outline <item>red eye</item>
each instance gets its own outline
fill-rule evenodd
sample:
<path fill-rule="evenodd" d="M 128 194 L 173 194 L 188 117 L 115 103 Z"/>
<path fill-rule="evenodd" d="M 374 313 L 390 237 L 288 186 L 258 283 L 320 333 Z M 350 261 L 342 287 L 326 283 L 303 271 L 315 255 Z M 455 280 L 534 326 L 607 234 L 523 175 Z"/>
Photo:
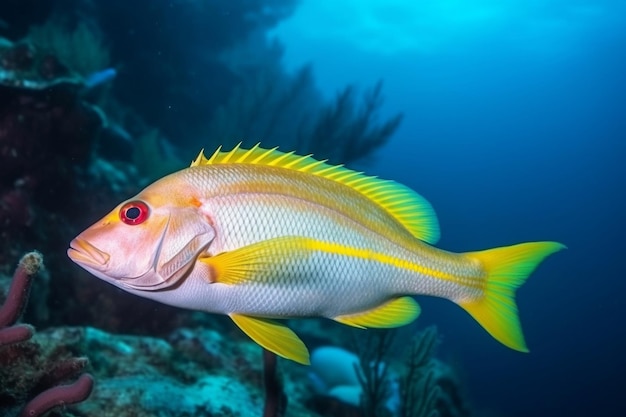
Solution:
<path fill-rule="evenodd" d="M 149 208 L 144 202 L 140 201 L 132 201 L 123 205 L 119 212 L 120 218 L 125 224 L 132 225 L 137 225 L 142 223 L 148 218 L 149 214 Z"/>

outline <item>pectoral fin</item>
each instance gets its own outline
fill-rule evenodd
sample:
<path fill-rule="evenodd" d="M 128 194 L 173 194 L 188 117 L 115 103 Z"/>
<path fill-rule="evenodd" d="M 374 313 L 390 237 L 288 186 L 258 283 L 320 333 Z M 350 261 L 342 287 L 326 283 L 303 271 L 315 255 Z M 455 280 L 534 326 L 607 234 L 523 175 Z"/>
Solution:
<path fill-rule="evenodd" d="M 403 326 L 412 322 L 419 316 L 421 309 L 415 300 L 409 296 L 405 296 L 390 301 L 373 309 L 353 314 L 334 317 L 335 321 L 351 326 L 361 328 L 393 328 Z"/>
<path fill-rule="evenodd" d="M 216 282 L 233 285 L 256 280 L 271 279 L 273 273 L 277 270 L 276 265 L 294 261 L 310 254 L 316 241 L 309 238 L 298 236 L 285 236 L 271 239 L 253 244 L 231 251 L 221 253 L 214 256 L 199 258 L 199 260 L 210 266 L 211 270 L 210 282 Z"/>
<path fill-rule="evenodd" d="M 272 320 L 232 313 L 230 317 L 240 329 L 258 344 L 264 348 L 280 356 L 305 365 L 310 365 L 308 349 L 295 333 L 285 326 Z"/>

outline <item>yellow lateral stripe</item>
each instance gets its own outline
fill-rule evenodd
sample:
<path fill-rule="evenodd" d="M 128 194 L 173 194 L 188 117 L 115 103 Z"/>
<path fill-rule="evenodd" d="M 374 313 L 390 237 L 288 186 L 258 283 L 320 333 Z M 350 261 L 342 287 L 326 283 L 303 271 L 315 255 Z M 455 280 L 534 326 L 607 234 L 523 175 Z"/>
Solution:
<path fill-rule="evenodd" d="M 472 287 L 481 287 L 480 277 L 470 278 L 459 277 L 455 275 L 417 264 L 391 256 L 365 249 L 361 249 L 338 244 L 311 239 L 303 239 L 308 249 L 374 261 L 400 268 L 405 269 L 434 278 Z"/>
<path fill-rule="evenodd" d="M 381 179 L 348 169 L 342 165 L 329 165 L 326 160 L 318 161 L 309 155 L 301 156 L 291 152 L 286 153 L 278 151 L 277 148 L 265 149 L 258 144 L 250 149 L 243 149 L 239 143 L 230 151 L 222 151 L 221 145 L 208 160 L 202 152 L 192 163 L 192 167 L 207 165 L 232 164 L 243 164 L 273 166 L 311 174 L 320 177 L 345 185 L 364 196 L 384 210 L 414 236 L 428 243 L 435 244 L 439 237 L 439 227 L 435 213 L 430 204 L 422 197 L 410 189 L 392 181 Z"/>

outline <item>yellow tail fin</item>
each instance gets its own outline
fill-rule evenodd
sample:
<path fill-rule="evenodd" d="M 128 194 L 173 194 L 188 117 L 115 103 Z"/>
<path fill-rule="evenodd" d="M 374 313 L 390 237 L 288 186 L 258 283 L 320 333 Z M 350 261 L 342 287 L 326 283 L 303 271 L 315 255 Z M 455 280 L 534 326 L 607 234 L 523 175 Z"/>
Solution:
<path fill-rule="evenodd" d="M 496 339 L 505 345 L 517 351 L 528 352 L 522 331 L 518 315 L 518 310 L 515 300 L 515 292 L 526 280 L 542 260 L 551 254 L 565 248 L 562 244 L 555 242 L 531 242 L 477 252 L 466 253 L 465 256 L 479 261 L 487 274 L 484 295 L 481 299 L 458 303 Z"/>

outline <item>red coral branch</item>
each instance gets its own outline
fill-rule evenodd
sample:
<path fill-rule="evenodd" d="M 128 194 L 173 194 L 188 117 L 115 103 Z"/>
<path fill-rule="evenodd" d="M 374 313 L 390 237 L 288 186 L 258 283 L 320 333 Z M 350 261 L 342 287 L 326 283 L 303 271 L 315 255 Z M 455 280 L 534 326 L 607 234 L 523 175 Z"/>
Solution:
<path fill-rule="evenodd" d="M 12 282 L 5 302 L 0 308 L 0 329 L 13 325 L 19 318 L 24 309 L 27 302 L 33 276 L 37 274 L 43 267 L 43 256 L 38 252 L 34 251 L 26 254 L 22 257 L 14 274 Z"/>
<path fill-rule="evenodd" d="M 31 339 L 34 333 L 34 329 L 31 325 L 25 324 L 19 324 L 0 329 L 0 347 L 12 344 L 19 343 L 26 341 Z"/>
<path fill-rule="evenodd" d="M 40 416 L 55 407 L 78 403 L 84 401 L 91 393 L 94 383 L 93 377 L 89 374 L 82 374 L 73 384 L 64 385 L 60 385 L 49 389 L 39 394 L 29 402 L 21 413 L 21 417 L 35 417 Z"/>
<path fill-rule="evenodd" d="M 90 394 L 93 388 L 94 380 L 90 374 L 83 374 L 72 384 L 49 387 L 82 371 L 89 361 L 85 358 L 70 358 L 56 364 L 39 382 L 35 388 L 47 388 L 28 402 L 22 412 L 21 417 L 35 417 L 40 416 L 55 407 L 72 404 L 84 401 Z M 30 340 L 33 335 L 35 328 L 26 324 L 15 324 L 20 317 L 27 303 L 33 277 L 43 268 L 43 258 L 40 253 L 34 251 L 23 256 L 18 265 L 14 274 L 6 300 L 0 308 L 0 347 Z"/>

